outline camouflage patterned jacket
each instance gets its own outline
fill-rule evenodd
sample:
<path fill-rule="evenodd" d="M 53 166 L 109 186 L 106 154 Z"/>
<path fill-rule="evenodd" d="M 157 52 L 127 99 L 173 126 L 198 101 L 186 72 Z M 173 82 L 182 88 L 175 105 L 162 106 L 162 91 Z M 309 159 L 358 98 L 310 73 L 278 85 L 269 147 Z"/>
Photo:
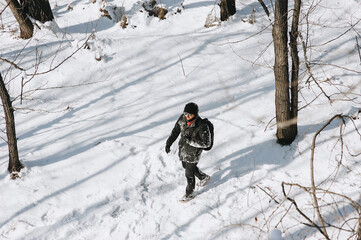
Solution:
<path fill-rule="evenodd" d="M 177 121 L 166 143 L 167 146 L 171 146 L 180 134 L 179 147 L 179 153 L 178 153 L 180 161 L 185 161 L 191 163 L 197 163 L 199 160 L 203 149 L 209 147 L 211 143 L 211 137 L 209 128 L 207 124 L 197 115 L 195 121 L 188 125 L 185 116 L 182 114 Z"/>

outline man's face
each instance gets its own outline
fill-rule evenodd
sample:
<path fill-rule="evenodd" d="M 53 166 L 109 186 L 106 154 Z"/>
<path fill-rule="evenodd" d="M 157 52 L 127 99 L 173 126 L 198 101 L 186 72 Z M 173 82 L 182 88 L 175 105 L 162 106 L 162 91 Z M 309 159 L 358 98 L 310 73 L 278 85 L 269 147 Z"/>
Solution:
<path fill-rule="evenodd" d="M 184 114 L 187 120 L 189 120 L 193 118 L 194 116 L 195 115 L 188 113 L 186 113 Z"/>

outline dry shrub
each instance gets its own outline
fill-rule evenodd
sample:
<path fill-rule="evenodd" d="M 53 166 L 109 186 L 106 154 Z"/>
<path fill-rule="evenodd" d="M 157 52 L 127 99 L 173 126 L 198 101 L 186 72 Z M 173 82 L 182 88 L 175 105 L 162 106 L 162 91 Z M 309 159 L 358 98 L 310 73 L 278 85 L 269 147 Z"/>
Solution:
<path fill-rule="evenodd" d="M 220 19 L 215 16 L 216 15 L 211 13 L 209 14 L 208 15 L 206 19 L 205 25 L 203 25 L 207 28 L 209 28 L 215 26 L 220 26 L 221 24 L 221 23 Z"/>

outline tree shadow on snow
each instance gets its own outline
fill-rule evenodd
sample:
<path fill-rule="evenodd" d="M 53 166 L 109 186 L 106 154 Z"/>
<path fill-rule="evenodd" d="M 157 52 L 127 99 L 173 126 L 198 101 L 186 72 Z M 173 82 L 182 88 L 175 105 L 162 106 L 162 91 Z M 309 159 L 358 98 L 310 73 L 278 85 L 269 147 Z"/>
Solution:
<path fill-rule="evenodd" d="M 312 136 L 320 129 L 323 124 L 305 125 L 298 127 L 299 135 L 291 145 L 287 146 L 281 146 L 276 142 L 276 138 L 254 145 L 250 145 L 241 149 L 230 153 L 218 160 L 214 161 L 214 166 L 210 167 L 214 172 L 211 176 L 211 180 L 203 189 L 199 190 L 201 195 L 211 191 L 212 189 L 217 188 L 234 179 L 238 179 L 247 175 L 250 177 L 245 178 L 246 183 L 240 188 L 236 188 L 232 191 L 227 193 L 226 199 L 230 199 L 240 192 L 248 192 L 250 188 L 253 188 L 262 181 L 262 178 L 253 177 L 252 172 L 259 170 L 264 170 L 263 176 L 269 176 L 269 174 L 277 174 L 277 171 L 289 165 L 293 160 L 295 154 L 304 154 L 304 152 L 299 153 L 297 143 L 303 139 L 305 133 Z M 187 228 L 191 228 L 193 222 L 205 215 L 210 214 L 212 210 L 220 208 L 224 203 L 217 201 L 209 201 L 202 206 L 203 210 L 188 220 L 185 224 L 178 226 L 174 232 L 168 234 L 161 240 L 171 239 L 175 236 L 181 237 L 182 232 L 186 231 Z M 306 230 L 311 230 L 306 226 L 291 234 L 296 237 L 303 235 Z M 337 129 L 339 126 L 339 122 L 334 121 L 324 130 Z M 263 206 L 265 213 L 268 209 L 277 207 L 273 201 L 267 206 Z M 214 230 L 215 234 L 212 238 L 218 236 L 224 231 L 220 228 Z M 243 222 L 251 221 L 258 215 L 254 215 L 241 220 Z M 215 146 L 210 155 L 220 149 L 224 146 Z M 350 214 L 355 211 L 348 205 L 346 213 Z M 334 140 L 332 139 L 324 139 L 317 142 L 318 144 Z M 200 165 L 206 160 L 203 155 L 201 158 Z M 228 162 L 227 166 L 221 166 Z M 235 225 L 229 228 L 239 227 Z M 313 229 L 313 232 L 318 231 Z M 310 149 L 308 147 L 305 151 Z M 231 230 L 227 228 L 226 231 Z M 268 165 L 269 167 L 263 168 Z M 331 213 L 327 218 L 332 215 Z M 211 194 L 215 194 L 213 191 Z"/>
<path fill-rule="evenodd" d="M 296 149 L 291 146 L 283 146 L 283 147 L 276 143 L 276 140 L 274 139 L 252 146 L 250 146 L 229 154 L 223 158 L 216 161 L 216 164 L 220 165 L 219 171 L 215 172 L 212 177 L 213 179 L 211 187 L 217 187 L 229 181 L 233 178 L 238 178 L 245 175 L 262 168 L 263 166 L 268 165 L 273 166 L 266 171 L 274 171 L 287 165 L 292 161 L 292 157 Z M 224 168 L 222 167 L 222 163 L 226 161 L 230 161 L 230 165 Z M 251 186 L 255 183 L 250 181 L 249 186 Z M 288 152 L 285 154 L 285 150 Z"/>
<path fill-rule="evenodd" d="M 262 169 L 266 165 L 271 166 L 266 171 L 274 171 L 282 168 L 291 162 L 297 148 L 294 145 L 283 147 L 277 144 L 275 138 L 255 145 L 249 146 L 230 153 L 215 162 L 219 165 L 219 170 L 212 175 L 212 179 L 209 185 L 204 188 L 204 193 L 223 184 L 235 178 L 249 174 L 258 169 Z M 157 131 L 159 127 L 162 128 L 166 124 L 174 123 L 180 114 L 176 114 L 145 124 L 141 124 L 147 120 L 155 116 L 160 115 L 172 108 L 183 106 L 184 102 L 194 99 L 194 95 L 189 97 L 187 90 L 178 94 L 185 96 L 180 100 L 172 105 L 162 104 L 155 102 L 164 100 L 155 100 L 154 105 L 163 106 L 149 115 L 145 115 L 133 122 L 132 125 L 138 127 L 128 130 L 128 126 L 122 126 L 118 130 L 111 129 L 90 142 L 79 143 L 74 149 L 55 152 L 48 158 L 42 158 L 26 163 L 27 167 L 43 166 L 61 161 L 67 160 L 92 148 L 98 143 L 108 140 L 117 139 L 149 131 Z M 37 126 L 20 136 L 21 139 L 30 138 L 37 133 L 53 127 L 65 119 L 71 119 L 78 112 L 82 110 L 91 109 L 93 105 L 104 99 L 117 95 L 121 95 L 122 91 L 126 91 L 128 87 L 139 84 L 156 76 L 165 70 L 179 64 L 179 59 L 174 59 L 150 72 L 148 68 L 144 71 L 147 73 L 120 87 L 99 95 L 98 97 L 89 101 L 57 118 L 50 122 Z M 238 105 L 244 104 L 251 99 L 260 96 L 265 92 L 273 90 L 271 84 L 260 89 L 255 89 L 244 94 L 241 93 L 234 97 L 232 101 L 237 101 Z M 121 159 L 109 166 L 86 178 L 69 186 L 63 188 L 41 199 L 36 202 L 41 203 L 102 173 L 116 164 L 118 164 L 123 160 Z M 202 211 L 172 233 L 167 235 L 164 239 L 172 238 L 173 235 L 179 235 L 182 231 L 190 226 L 193 221 L 212 210 L 219 207 L 219 203 L 214 203 Z M 216 111 L 228 104 L 227 100 L 209 103 L 201 109 L 211 111 Z M 19 210 L 15 213 L 7 220 L 0 224 L 0 228 L 19 215 L 35 207 L 32 203 L 25 207 Z M 183 61 L 200 53 L 212 41 L 210 41 L 183 57 Z M 85 31 L 82 29 L 87 29 L 86 25 L 79 24 L 71 27 L 68 31 L 72 32 Z M 235 190 L 238 191 L 246 191 L 250 186 L 254 186 L 261 179 L 252 179 L 245 188 Z M 113 119 L 104 119 L 88 126 L 90 130 L 96 124 L 109 124 Z M 163 142 L 163 139 L 154 139 L 148 144 L 151 146 L 158 142 Z M 195 97 L 204 98 L 211 92 L 205 92 Z M 59 139 L 52 139 L 45 145 L 50 145 Z M 211 152 L 215 152 L 223 146 L 216 146 Z M 87 129 L 74 130 L 73 135 L 78 131 L 83 132 L 87 131 Z M 246 84 L 245 81 L 237 83 L 236 87 Z M 216 41 L 225 36 L 220 36 L 212 40 Z M 229 162 L 229 166 L 223 166 L 225 162 Z M 25 150 L 29 152 L 35 148 Z M 64 136 L 63 138 L 72 137 L 70 136 Z M 309 126 L 304 126 L 303 128 L 309 128 Z M 45 146 L 35 146 L 41 148 Z"/>
<path fill-rule="evenodd" d="M 44 203 L 50 199 L 59 195 L 62 194 L 68 190 L 78 186 L 99 175 L 104 173 L 110 169 L 114 168 L 114 167 L 122 162 L 128 158 L 132 153 L 129 154 L 123 157 L 118 160 L 113 162 L 107 166 L 100 170 L 80 180 L 58 190 L 48 195 L 47 195 L 40 199 L 36 201 L 36 205 L 32 203 L 25 207 L 17 211 L 11 216 L 6 220 L 2 222 L 0 222 L 0 228 L 1 228 L 18 216 L 32 209 L 37 207 L 40 204 Z"/>
<path fill-rule="evenodd" d="M 122 138 L 128 136 L 154 129 L 168 123 L 174 123 L 178 118 L 180 113 L 143 125 L 143 122 L 158 115 L 162 115 L 171 108 L 178 108 L 183 105 L 185 101 L 190 101 L 194 98 L 191 95 L 186 98 L 182 98 L 181 102 L 177 102 L 170 106 L 166 106 L 162 103 L 164 99 L 159 99 L 154 105 L 164 106 L 150 115 L 144 115 L 144 117 L 138 119 L 130 125 L 122 126 L 117 132 L 110 128 L 109 132 L 102 133 L 102 135 L 110 135 L 107 137 L 102 137 L 101 135 L 90 144 L 78 144 L 75 149 L 71 149 L 64 151 L 54 152 L 51 158 L 40 159 L 26 163 L 27 167 L 43 166 L 67 159 L 73 156 L 86 151 L 94 147 L 97 143 L 109 140 Z M 19 139 L 25 139 L 35 135 L 40 131 L 44 132 L 45 129 L 51 129 L 60 122 L 66 119 L 71 119 L 78 112 L 89 109 L 94 105 L 103 100 L 115 96 L 119 96 L 130 87 L 137 85 L 150 80 L 161 74 L 166 70 L 179 64 L 179 59 L 175 58 L 156 69 L 151 65 L 152 69 L 142 69 L 146 74 L 135 79 L 117 88 L 104 93 L 93 99 L 67 112 L 55 119 L 47 123 L 37 126 L 29 131 L 19 135 Z M 267 91 L 271 91 L 273 88 L 271 84 L 244 94 L 239 94 L 234 97 L 233 101 L 241 101 L 237 104 L 245 103 Z M 210 41 L 206 42 L 183 57 L 184 61 L 201 52 L 213 41 L 217 41 L 224 36 L 218 36 Z M 71 134 L 73 135 L 77 132 L 83 132 L 98 125 L 111 123 L 113 119 L 109 119 L 105 118 L 95 123 L 89 125 L 87 129 L 76 129 L 76 123 L 73 123 L 75 128 Z M 227 100 L 204 106 L 204 110 L 208 111 L 215 110 L 219 107 L 227 104 Z M 223 91 L 223 89 L 217 89 L 212 92 L 203 92 L 198 98 L 206 97 L 218 91 Z M 231 86 L 232 87 L 238 87 L 248 83 L 245 79 Z M 123 70 L 116 64 L 118 68 L 114 68 L 114 76 Z M 128 128 L 136 125 L 141 126 L 129 132 Z M 177 95 L 187 96 L 189 93 L 185 90 Z M 59 140 L 55 139 L 48 142 L 49 145 Z M 22 149 L 23 153 L 29 151 L 29 149 Z M 132 58 L 130 57 L 124 60 L 126 62 Z M 135 68 L 136 73 L 141 69 Z M 139 54 L 147 54 L 141 51 Z M 144 59 L 145 63 L 149 59 Z M 108 69 L 113 69 L 111 65 Z M 36 151 L 35 148 L 30 151 Z M 42 146 L 37 147 L 42 149 Z M 64 138 L 69 136 L 62 136 Z M 139 58 L 143 57 L 140 55 Z"/>

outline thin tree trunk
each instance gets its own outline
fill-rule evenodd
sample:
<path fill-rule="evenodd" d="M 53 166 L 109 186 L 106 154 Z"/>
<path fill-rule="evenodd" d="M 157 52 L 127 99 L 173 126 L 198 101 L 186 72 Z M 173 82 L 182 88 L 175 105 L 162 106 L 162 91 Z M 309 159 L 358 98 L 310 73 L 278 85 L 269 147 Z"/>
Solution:
<path fill-rule="evenodd" d="M 28 39 L 32 37 L 33 35 L 33 25 L 32 23 L 25 13 L 23 12 L 21 7 L 18 1 L 16 0 L 6 0 L 6 1 L 10 8 L 13 14 L 19 25 L 20 29 L 20 37 L 24 39 Z"/>
<path fill-rule="evenodd" d="M 226 21 L 228 20 L 230 16 L 234 15 L 236 13 L 236 9 L 235 0 L 221 0 L 220 5 L 219 3 L 220 9 L 220 17 L 221 21 Z"/>
<path fill-rule="evenodd" d="M 227 4 L 229 16 L 233 16 L 236 12 L 236 5 L 235 0 L 227 0 Z"/>
<path fill-rule="evenodd" d="M 275 0 L 275 20 L 272 33 L 274 42 L 275 60 L 274 71 L 275 77 L 276 97 L 275 95 L 277 130 L 277 138 L 279 143 L 285 145 L 291 144 L 297 134 L 297 125 L 294 124 L 294 120 L 291 115 L 290 96 L 289 90 L 290 90 L 288 66 L 288 49 L 287 45 L 288 41 L 287 30 L 287 22 L 288 0 Z"/>
<path fill-rule="evenodd" d="M 226 0 L 221 0 L 220 5 L 219 3 L 220 9 L 220 17 L 221 21 L 225 21 L 228 20 L 229 16 L 228 7 L 227 9 L 227 4 Z"/>
<path fill-rule="evenodd" d="M 12 175 L 13 178 L 17 177 L 16 173 L 20 171 L 23 167 L 22 163 L 20 162 L 18 154 L 17 141 L 15 127 L 15 122 L 11 100 L 1 75 L 0 73 L 0 95 L 3 106 L 5 118 L 6 126 L 6 131 L 8 143 L 9 157 L 9 161 L 8 170 Z"/>
<path fill-rule="evenodd" d="M 294 7 L 292 23 L 290 35 L 290 46 L 292 61 L 291 85 L 291 117 L 293 121 L 292 127 L 297 129 L 298 115 L 298 85 L 299 77 L 298 79 L 299 73 L 299 59 L 297 45 L 297 41 L 299 34 L 298 30 L 299 22 L 300 10 L 301 4 L 301 0 L 294 0 Z"/>

